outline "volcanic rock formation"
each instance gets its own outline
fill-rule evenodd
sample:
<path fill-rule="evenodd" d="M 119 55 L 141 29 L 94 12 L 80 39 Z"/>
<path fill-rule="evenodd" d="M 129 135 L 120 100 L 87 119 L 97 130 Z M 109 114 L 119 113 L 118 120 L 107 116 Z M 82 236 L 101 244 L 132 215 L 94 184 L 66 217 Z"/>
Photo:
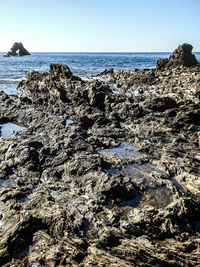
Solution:
<path fill-rule="evenodd" d="M 31 55 L 24 47 L 22 43 L 20 42 L 15 42 L 12 47 L 10 51 L 5 55 L 4 56 L 4 57 L 17 56 L 22 56 Z"/>
<path fill-rule="evenodd" d="M 199 66 L 164 69 L 140 70 L 134 73 L 130 71 L 105 71 L 91 81 L 85 81 L 73 75 L 66 65 L 52 64 L 49 71 L 45 73 L 30 71 L 26 79 L 20 82 L 18 88 L 19 96 L 10 95 L 0 92 L 0 122 L 2 126 L 8 122 L 13 122 L 27 128 L 9 138 L 1 137 L 0 160 L 0 266 L 6 267 L 29 266 L 43 267 L 48 266 L 125 266 L 200 266 L 200 182 L 200 152 L 199 148 L 200 124 L 200 105 L 199 96 L 200 70 Z M 119 92 L 114 91 L 115 86 Z"/>

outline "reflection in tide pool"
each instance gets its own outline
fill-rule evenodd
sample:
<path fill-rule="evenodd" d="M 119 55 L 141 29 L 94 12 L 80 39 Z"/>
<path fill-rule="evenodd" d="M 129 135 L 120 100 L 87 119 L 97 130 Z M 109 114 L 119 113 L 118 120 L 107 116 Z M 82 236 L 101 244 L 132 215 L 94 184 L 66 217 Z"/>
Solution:
<path fill-rule="evenodd" d="M 119 89 L 116 87 L 118 86 L 110 85 L 110 88 L 113 94 L 120 94 Z"/>
<path fill-rule="evenodd" d="M 111 149 L 99 150 L 99 152 L 98 153 L 103 155 L 104 156 L 115 156 L 119 158 L 120 159 L 127 159 L 132 157 L 141 155 L 141 154 L 136 147 L 134 147 L 131 143 L 125 142 L 118 147 L 112 148 Z"/>
<path fill-rule="evenodd" d="M 66 120 L 66 125 L 69 125 L 74 123 L 74 121 L 73 121 L 69 119 L 70 120 Z"/>
<path fill-rule="evenodd" d="M 119 174 L 123 175 L 125 177 L 129 177 L 132 183 L 139 187 L 144 188 L 141 190 L 139 190 L 134 198 L 130 200 L 126 200 L 119 203 L 118 207 L 123 208 L 128 206 L 134 208 L 138 207 L 143 208 L 141 207 L 147 206 L 157 208 L 163 208 L 169 205 L 173 200 L 173 194 L 171 190 L 165 185 L 158 185 L 154 176 L 158 175 L 159 176 L 165 174 L 163 170 L 153 165 L 148 163 L 144 164 L 135 163 L 133 164 L 128 164 L 120 169 L 116 168 L 108 169 L 104 169 L 104 172 L 112 175 Z M 114 156 L 120 159 L 126 159 L 133 158 L 137 156 L 141 156 L 141 153 L 130 143 L 123 143 L 118 147 L 110 149 L 100 150 L 99 153 L 106 157 L 112 157 Z"/>
<path fill-rule="evenodd" d="M 0 189 L 9 187 L 13 187 L 16 186 L 16 180 L 12 179 L 2 179 L 4 180 L 0 180 Z"/>
<path fill-rule="evenodd" d="M 136 197 L 131 200 L 121 202 L 120 204 L 119 202 L 119 207 L 124 207 L 128 206 L 133 207 L 142 207 L 146 206 L 158 208 L 163 208 L 167 206 L 171 203 L 173 199 L 172 197 L 172 193 L 170 189 L 166 187 L 157 187 L 155 188 L 150 188 L 143 193 L 141 194 L 137 194 Z"/>
<path fill-rule="evenodd" d="M 4 123 L 6 124 L 2 124 L 1 129 L 1 135 L 2 137 L 6 137 L 10 138 L 12 135 L 13 134 L 14 134 L 21 131 L 27 129 L 24 127 L 22 127 L 18 125 L 11 123 Z"/>

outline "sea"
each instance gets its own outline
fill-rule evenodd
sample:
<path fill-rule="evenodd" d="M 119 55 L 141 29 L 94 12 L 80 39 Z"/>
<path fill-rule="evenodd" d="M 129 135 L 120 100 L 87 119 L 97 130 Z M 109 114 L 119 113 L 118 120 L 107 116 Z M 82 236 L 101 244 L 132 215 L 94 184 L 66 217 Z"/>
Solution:
<path fill-rule="evenodd" d="M 154 68 L 158 59 L 163 58 L 168 58 L 172 54 L 167 52 L 157 53 L 96 53 L 32 53 L 31 56 L 15 57 L 3 57 L 4 53 L 0 52 L 0 91 L 4 91 L 8 94 L 17 94 L 17 87 L 20 81 L 26 77 L 30 69 L 42 72 L 48 71 L 51 63 L 59 63 L 68 65 L 74 75 L 77 75 L 84 78 L 94 75 L 101 72 L 106 69 L 112 68 L 117 71 L 118 70 L 130 70 L 134 68 Z M 196 52 L 195 55 L 198 61 L 200 61 L 200 52 Z"/>

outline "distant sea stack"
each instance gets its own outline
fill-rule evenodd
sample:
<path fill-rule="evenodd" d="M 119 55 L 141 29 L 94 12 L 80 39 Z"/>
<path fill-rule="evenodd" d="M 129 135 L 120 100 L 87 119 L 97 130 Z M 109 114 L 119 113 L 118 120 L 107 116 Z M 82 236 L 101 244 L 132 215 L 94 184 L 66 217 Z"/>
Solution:
<path fill-rule="evenodd" d="M 171 69 L 177 67 L 190 67 L 194 66 L 198 64 L 198 62 L 196 59 L 195 55 L 192 54 L 192 49 L 193 49 L 192 45 L 185 43 L 183 44 L 178 46 L 178 47 L 172 54 L 169 59 L 159 59 L 157 63 L 157 69 L 160 70 L 167 69 Z"/>
<path fill-rule="evenodd" d="M 12 47 L 10 51 L 5 55 L 4 56 L 4 57 L 17 56 L 22 56 L 31 55 L 24 47 L 22 43 L 23 42 L 15 42 Z"/>

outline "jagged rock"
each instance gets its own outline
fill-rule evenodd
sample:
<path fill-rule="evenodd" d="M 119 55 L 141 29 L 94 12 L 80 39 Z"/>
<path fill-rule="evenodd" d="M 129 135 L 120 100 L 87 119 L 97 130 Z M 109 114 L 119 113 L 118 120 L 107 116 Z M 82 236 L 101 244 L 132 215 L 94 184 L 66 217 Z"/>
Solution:
<path fill-rule="evenodd" d="M 168 62 L 169 62 L 169 59 L 159 59 L 157 62 L 157 68 L 158 70 L 162 70 L 166 67 Z"/>
<path fill-rule="evenodd" d="M 192 49 L 193 49 L 192 45 L 186 43 L 182 45 L 179 45 L 177 49 L 173 52 L 169 59 L 162 59 L 158 60 L 157 65 L 157 69 L 160 70 L 171 68 L 180 67 L 189 67 L 197 65 L 198 63 L 196 59 L 195 55 L 192 54 Z"/>
<path fill-rule="evenodd" d="M 73 75 L 71 71 L 67 65 L 59 64 L 51 64 L 50 66 L 49 75 L 54 78 L 57 79 L 68 79 L 72 77 Z"/>
<path fill-rule="evenodd" d="M 0 160 L 0 266 L 28 266 L 125 266 L 200 266 L 199 244 L 200 240 L 200 197 L 199 172 L 200 157 L 199 148 L 200 118 L 200 103 L 195 91 L 200 78 L 200 70 L 197 66 L 193 68 L 183 68 L 172 70 L 140 70 L 135 73 L 124 71 L 113 73 L 115 79 L 120 83 L 124 93 L 115 94 L 109 89 L 109 85 L 98 80 L 84 81 L 73 75 L 67 65 L 53 64 L 48 72 L 44 73 L 30 71 L 26 79 L 19 84 L 18 91 L 20 97 L 0 92 L 0 123 L 13 122 L 26 127 L 26 130 L 18 133 L 9 138 L 1 137 Z M 135 94 L 138 85 L 143 92 L 141 95 Z"/>
<path fill-rule="evenodd" d="M 4 55 L 4 57 L 16 56 L 20 56 L 31 55 L 24 47 L 22 43 L 21 42 L 17 43 L 19 42 L 15 42 L 12 47 L 10 51 L 6 54 L 8 55 Z"/>
<path fill-rule="evenodd" d="M 99 76 L 112 75 L 114 74 L 114 69 L 112 68 L 110 69 L 106 69 L 102 72 L 99 74 L 97 75 Z"/>
<path fill-rule="evenodd" d="M 27 98 L 34 102 L 46 105 L 53 108 L 56 106 L 51 104 L 53 103 L 56 104 L 62 113 L 67 108 L 66 103 L 74 102 L 77 106 L 81 106 L 80 104 L 86 103 L 90 105 L 89 106 L 98 108 L 103 109 L 105 105 L 104 102 L 106 93 L 112 93 L 108 86 L 103 86 L 101 82 L 96 81 L 92 81 L 87 83 L 83 81 L 78 77 L 73 75 L 68 66 L 60 64 L 51 64 L 49 72 L 45 73 L 40 73 L 36 71 L 29 71 L 27 78 L 19 83 L 18 88 L 18 94 L 20 98 Z"/>

